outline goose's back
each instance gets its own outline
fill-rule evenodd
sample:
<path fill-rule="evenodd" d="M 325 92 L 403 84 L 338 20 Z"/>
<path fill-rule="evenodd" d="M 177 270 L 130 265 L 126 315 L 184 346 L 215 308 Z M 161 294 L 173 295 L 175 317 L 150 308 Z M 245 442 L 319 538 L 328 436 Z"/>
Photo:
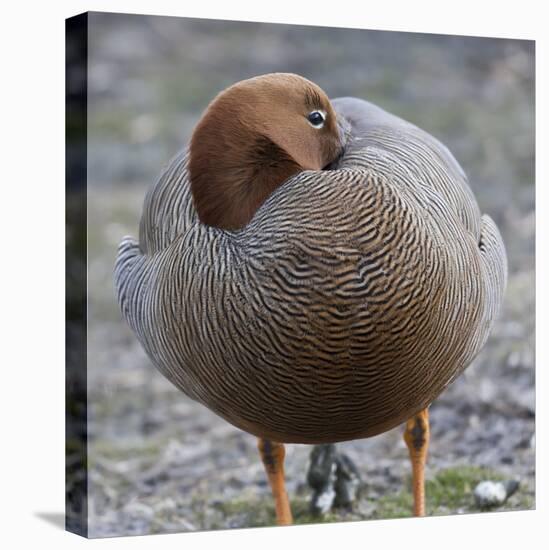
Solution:
<path fill-rule="evenodd" d="M 412 125 L 373 112 L 368 126 L 359 124 L 369 105 L 336 99 L 335 105 L 353 124 L 352 139 L 337 171 L 305 172 L 289 180 L 272 195 L 243 230 L 228 233 L 198 224 L 189 192 L 186 153 L 175 159 L 146 199 L 140 234 L 141 246 L 127 238 L 121 245 L 116 268 L 116 286 L 122 311 L 157 367 L 179 388 L 237 426 L 252 433 L 280 441 L 309 443 L 366 437 L 390 429 L 430 403 L 467 366 L 483 344 L 501 301 L 506 277 L 505 251 L 497 229 L 489 218 L 481 216 L 459 165 L 438 142 Z"/>

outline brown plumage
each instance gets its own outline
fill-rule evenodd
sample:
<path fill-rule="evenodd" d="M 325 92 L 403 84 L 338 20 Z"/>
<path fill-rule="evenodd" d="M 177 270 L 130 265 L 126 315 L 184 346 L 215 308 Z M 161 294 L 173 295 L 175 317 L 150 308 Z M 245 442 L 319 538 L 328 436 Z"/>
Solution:
<path fill-rule="evenodd" d="M 428 441 L 427 406 L 463 371 L 483 346 L 501 303 L 506 280 L 506 253 L 497 228 L 489 217 L 481 215 L 462 168 L 442 144 L 420 129 L 364 101 L 351 98 L 333 100 L 333 108 L 315 85 L 295 75 L 269 75 L 230 87 L 213 102 L 194 132 L 189 149 L 175 159 L 148 195 L 141 222 L 139 244 L 127 237 L 120 245 L 115 274 L 118 299 L 123 313 L 155 365 L 180 389 L 238 427 L 268 441 L 259 445 L 276 499 L 286 499 L 281 483 L 283 451 L 277 442 L 319 443 L 369 437 L 407 421 L 406 439 L 413 465 L 416 514 L 423 514 L 423 468 Z M 310 109 L 326 112 L 322 128 L 314 128 L 306 118 Z M 289 506 L 276 502 L 280 524 L 289 522 Z M 343 155 L 339 157 L 345 125 L 350 129 Z M 416 426 L 424 428 L 420 442 Z M 330 170 L 319 170 L 331 162 Z"/>

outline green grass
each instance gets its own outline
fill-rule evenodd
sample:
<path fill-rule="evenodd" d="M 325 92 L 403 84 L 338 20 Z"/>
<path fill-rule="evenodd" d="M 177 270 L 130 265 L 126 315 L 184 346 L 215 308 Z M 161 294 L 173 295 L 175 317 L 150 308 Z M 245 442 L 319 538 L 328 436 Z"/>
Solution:
<path fill-rule="evenodd" d="M 254 502 L 246 499 L 240 499 L 216 504 L 216 506 L 220 511 L 230 522 L 231 518 L 238 520 L 238 526 L 254 527 L 269 526 L 276 525 L 274 504 L 271 498 L 264 498 Z M 330 513 L 321 517 L 310 514 L 308 499 L 301 497 L 291 498 L 291 505 L 294 522 L 294 524 L 328 523 L 330 522 L 343 521 L 339 514 Z"/>
<path fill-rule="evenodd" d="M 476 507 L 473 495 L 474 488 L 481 480 L 501 480 L 505 477 L 495 470 L 466 466 L 459 466 L 440 471 L 433 479 L 426 481 L 426 500 L 427 516 L 440 515 L 449 515 L 459 513 L 477 513 L 483 511 Z M 352 511 L 339 511 L 320 517 L 312 515 L 309 510 L 309 500 L 304 497 L 290 499 L 295 524 L 322 523 L 376 519 L 386 519 L 411 517 L 413 501 L 410 486 L 410 478 L 400 491 L 374 499 L 369 498 L 366 490 L 362 492 L 362 498 L 373 506 L 364 507 L 373 511 L 366 513 L 360 513 L 357 506 Z M 273 501 L 269 498 L 254 500 L 242 498 L 234 501 L 217 503 L 216 508 L 227 521 L 239 527 L 252 527 L 276 525 Z M 534 509 L 534 497 L 519 487 L 518 492 L 499 508 L 492 509 L 493 511 Z"/>
<path fill-rule="evenodd" d="M 501 480 L 505 479 L 503 475 L 496 471 L 491 469 L 467 466 L 459 466 L 440 471 L 433 479 L 426 481 L 426 516 L 445 515 L 459 513 L 474 513 L 484 511 L 478 508 L 475 503 L 473 493 L 475 486 L 483 480 Z M 374 518 L 396 518 L 412 516 L 412 499 L 410 478 L 404 488 L 397 493 L 384 496 L 377 500 Z M 505 504 L 495 510 L 507 510 L 530 509 L 534 507 L 534 499 L 519 488 L 518 492 L 509 499 Z"/>

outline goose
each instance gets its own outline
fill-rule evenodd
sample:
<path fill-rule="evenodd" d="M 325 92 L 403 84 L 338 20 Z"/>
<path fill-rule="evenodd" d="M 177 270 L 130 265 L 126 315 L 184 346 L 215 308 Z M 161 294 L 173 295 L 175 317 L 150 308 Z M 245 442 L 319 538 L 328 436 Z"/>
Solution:
<path fill-rule="evenodd" d="M 372 437 L 402 424 L 412 467 L 413 512 L 417 517 L 425 514 L 424 473 L 429 442 L 429 405 L 466 368 L 484 345 L 502 302 L 507 276 L 506 250 L 495 222 L 481 213 L 463 170 L 444 144 L 416 126 L 356 97 L 330 100 L 321 87 L 297 74 L 273 73 L 238 82 L 214 97 L 192 133 L 189 145 L 170 162 L 145 198 L 138 240 L 126 236 L 120 243 L 114 271 L 116 295 L 123 316 L 158 370 L 180 390 L 238 428 L 258 437 L 258 448 L 274 498 L 277 524 L 292 524 L 292 515 L 284 480 L 285 443 L 322 444 Z"/>

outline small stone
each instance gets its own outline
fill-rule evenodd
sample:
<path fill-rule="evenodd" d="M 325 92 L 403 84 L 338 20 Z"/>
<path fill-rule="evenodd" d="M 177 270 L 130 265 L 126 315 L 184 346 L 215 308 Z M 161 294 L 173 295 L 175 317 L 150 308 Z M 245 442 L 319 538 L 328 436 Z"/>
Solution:
<path fill-rule="evenodd" d="M 177 508 L 177 505 L 174 499 L 168 497 L 158 503 L 156 507 L 156 511 L 159 513 L 166 514 L 174 512 Z"/>
<path fill-rule="evenodd" d="M 506 497 L 507 499 L 515 493 L 518 489 L 520 485 L 519 481 L 517 480 L 508 480 L 502 483 L 504 484 L 506 491 Z"/>
<path fill-rule="evenodd" d="M 515 493 L 519 486 L 519 482 L 515 480 L 512 480 L 504 482 L 487 481 L 479 482 L 474 491 L 474 495 L 476 503 L 479 508 L 490 508 L 502 505 L 511 495 Z"/>
<path fill-rule="evenodd" d="M 152 519 L 154 515 L 153 509 L 149 506 L 144 504 L 137 501 L 133 501 L 124 506 L 124 513 L 132 519 L 140 519 L 148 521 Z"/>

